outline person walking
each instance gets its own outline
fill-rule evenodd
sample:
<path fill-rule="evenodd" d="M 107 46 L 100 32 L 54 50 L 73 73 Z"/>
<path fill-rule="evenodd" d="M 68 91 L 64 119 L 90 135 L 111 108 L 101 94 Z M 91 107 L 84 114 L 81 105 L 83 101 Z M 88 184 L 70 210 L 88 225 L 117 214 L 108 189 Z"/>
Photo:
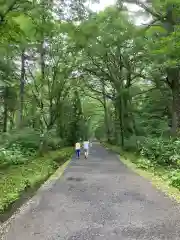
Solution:
<path fill-rule="evenodd" d="M 84 141 L 83 145 L 84 151 L 84 155 L 86 159 L 87 159 L 89 152 L 89 141 Z"/>
<path fill-rule="evenodd" d="M 76 154 L 76 158 L 78 158 L 79 160 L 80 156 L 81 144 L 78 142 L 76 142 L 75 147 Z"/>

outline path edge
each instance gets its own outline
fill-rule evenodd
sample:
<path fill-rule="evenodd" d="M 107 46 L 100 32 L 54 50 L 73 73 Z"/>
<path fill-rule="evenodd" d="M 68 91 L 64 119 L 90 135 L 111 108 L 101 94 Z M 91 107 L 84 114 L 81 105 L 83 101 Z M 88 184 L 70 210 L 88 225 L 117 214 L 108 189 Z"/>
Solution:
<path fill-rule="evenodd" d="M 180 191 L 176 188 L 172 186 L 169 186 L 169 183 L 157 175 L 153 174 L 153 172 L 148 171 L 138 168 L 136 164 L 131 161 L 128 157 L 126 157 L 122 154 L 111 148 L 111 146 L 107 146 L 107 144 L 103 142 L 100 144 L 107 149 L 105 150 L 110 150 L 110 151 L 115 153 L 120 162 L 125 165 L 128 169 L 132 171 L 138 175 L 149 181 L 157 190 L 161 191 L 164 195 L 164 196 L 169 198 L 173 201 L 177 203 L 180 203 Z"/>
<path fill-rule="evenodd" d="M 44 191 L 48 189 L 52 188 L 52 187 L 56 182 L 56 181 L 62 177 L 65 171 L 69 165 L 71 163 L 72 159 L 68 159 L 70 160 L 65 161 L 65 163 L 60 166 L 46 181 L 45 183 L 41 185 L 41 186 L 37 191 L 37 192 Z"/>
<path fill-rule="evenodd" d="M 117 156 L 122 163 L 128 168 L 132 171 L 139 175 L 147 180 L 149 180 L 152 185 L 156 188 L 162 192 L 173 201 L 180 203 L 180 192 L 177 188 L 170 186 L 169 186 L 168 182 L 164 180 L 158 176 L 152 173 L 153 172 L 146 171 L 137 167 L 136 164 L 135 164 L 130 160 L 126 158 L 121 155 L 117 154 Z"/>
<path fill-rule="evenodd" d="M 59 179 L 62 177 L 65 171 L 71 162 L 72 160 L 72 158 L 63 163 L 48 179 L 44 182 L 36 192 L 34 196 L 22 205 L 9 219 L 0 225 L 0 236 L 2 240 L 3 240 L 3 236 L 5 232 L 8 232 L 12 222 L 13 221 L 23 215 L 27 212 L 31 210 L 35 207 L 37 207 L 40 203 L 42 196 L 40 197 L 38 193 L 40 193 L 40 194 L 45 191 L 52 188 L 53 186 L 57 181 Z"/>

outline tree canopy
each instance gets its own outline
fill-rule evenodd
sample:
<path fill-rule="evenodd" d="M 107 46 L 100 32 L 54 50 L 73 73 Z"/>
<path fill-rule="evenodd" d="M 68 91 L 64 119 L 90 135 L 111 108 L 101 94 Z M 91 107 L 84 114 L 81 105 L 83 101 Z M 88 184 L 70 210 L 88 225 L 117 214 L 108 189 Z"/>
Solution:
<path fill-rule="evenodd" d="M 65 144 L 73 145 L 75 141 L 94 136 L 106 139 L 110 142 L 126 147 L 131 138 L 135 139 L 135 145 L 141 139 L 146 137 L 159 138 L 159 137 L 176 139 L 179 135 L 180 117 L 179 50 L 179 4 L 177 0 L 159 1 L 147 1 L 135 0 L 119 1 L 115 4 L 99 12 L 94 12 L 88 8 L 86 1 L 43 1 L 32 1 L 14 0 L 2 3 L 0 15 L 1 27 L 1 44 L 0 73 L 1 103 L 0 120 L 2 134 L 21 131 L 28 128 L 39 133 L 40 137 L 49 136 L 51 132 Z M 143 13 L 150 19 L 147 25 L 136 25 L 133 20 Z M 135 3 L 141 8 L 132 16 L 128 8 L 128 3 Z"/>

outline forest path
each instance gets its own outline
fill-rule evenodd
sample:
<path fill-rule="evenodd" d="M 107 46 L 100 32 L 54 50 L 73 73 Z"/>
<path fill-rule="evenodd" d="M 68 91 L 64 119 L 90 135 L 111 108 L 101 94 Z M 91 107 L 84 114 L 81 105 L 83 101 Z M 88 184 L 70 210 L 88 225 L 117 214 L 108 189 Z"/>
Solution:
<path fill-rule="evenodd" d="M 151 239 L 155 240 L 168 239 L 179 240 L 180 232 L 180 210 L 179 205 L 173 202 L 152 186 L 148 181 L 137 175 L 120 162 L 116 154 L 108 151 L 98 143 L 94 143 L 87 161 L 82 156 L 80 160 L 73 159 L 63 176 L 52 185 L 42 190 L 38 191 L 31 201 L 29 205 L 20 211 L 10 222 L 4 235 L 0 239 L 11 240 L 98 240 L 118 240 Z"/>

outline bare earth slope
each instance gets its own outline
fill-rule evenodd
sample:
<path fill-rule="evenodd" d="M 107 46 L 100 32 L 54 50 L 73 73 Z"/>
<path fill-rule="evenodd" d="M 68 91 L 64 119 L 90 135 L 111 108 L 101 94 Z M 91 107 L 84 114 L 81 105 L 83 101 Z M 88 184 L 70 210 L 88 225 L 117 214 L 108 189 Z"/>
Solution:
<path fill-rule="evenodd" d="M 129 170 L 120 162 L 115 154 L 107 151 L 98 144 L 94 144 L 88 160 L 73 160 L 71 164 L 66 171 L 63 177 L 54 184 L 38 192 L 29 204 L 23 208 L 15 218 L 11 220 L 7 232 L 0 239 L 11 240 L 94 240 L 99 239 L 106 240 L 132 240 L 137 239 L 141 240 L 146 239 L 161 240 L 174 239 L 172 240 L 180 239 L 180 209 L 178 205 L 170 200 L 157 190 L 147 181 Z"/>

